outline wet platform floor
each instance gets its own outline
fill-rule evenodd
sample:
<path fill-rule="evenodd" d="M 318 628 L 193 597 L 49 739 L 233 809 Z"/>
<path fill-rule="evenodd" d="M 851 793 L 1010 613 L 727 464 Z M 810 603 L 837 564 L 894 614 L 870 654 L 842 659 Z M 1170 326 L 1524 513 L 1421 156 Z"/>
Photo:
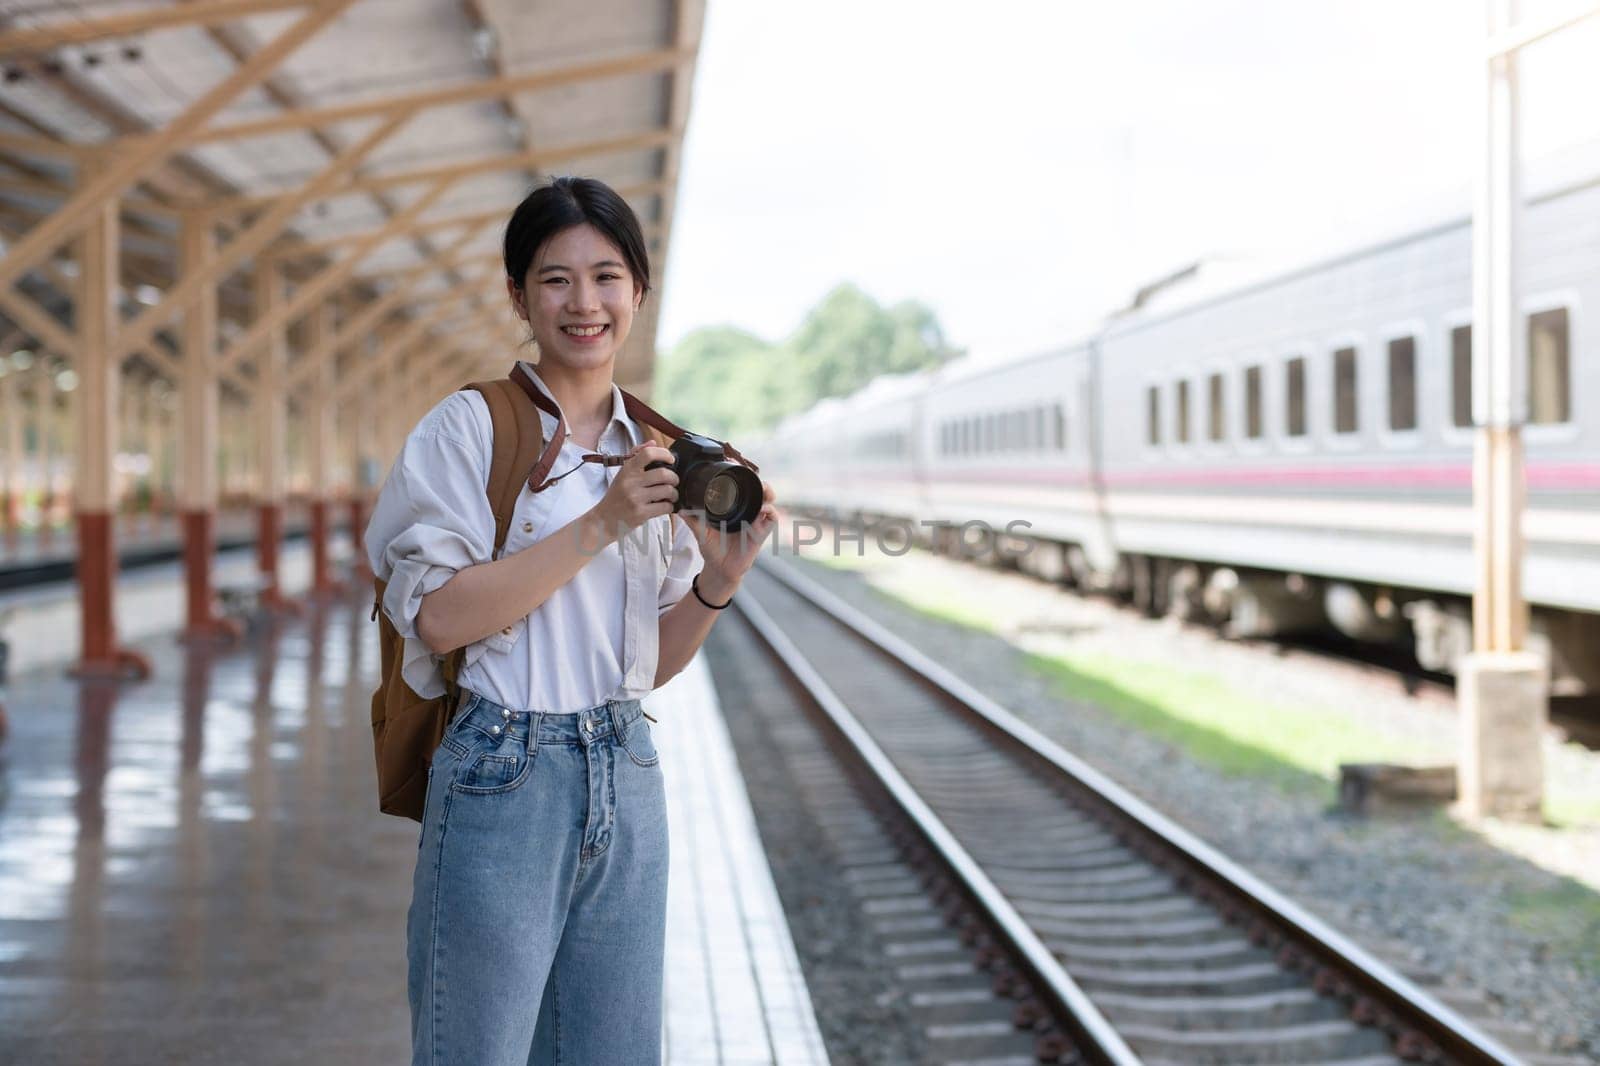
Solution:
<path fill-rule="evenodd" d="M 241 649 L 220 653 L 184 649 L 167 637 L 142 644 L 157 664 L 154 680 L 124 687 L 80 684 L 40 670 L 16 681 L 6 693 L 13 733 L 0 749 L 0 1064 L 199 1063 L 401 1063 L 409 1060 L 404 931 L 418 826 L 376 813 L 368 705 L 378 651 L 365 604 L 350 602 L 311 609 L 304 618 L 266 625 Z M 694 766 L 667 772 L 674 840 L 665 1041 L 671 1062 L 825 1062 L 808 999 L 730 752 L 712 745 Z M 716 716 L 704 669 L 696 666 L 646 702 L 658 719 L 679 704 Z M 674 749 L 709 733 L 726 740 L 719 723 L 684 712 L 660 735 L 664 766 L 672 766 Z M 737 928 L 723 922 L 690 924 L 708 912 L 746 915 Z M 738 892 L 708 908 L 705 893 Z"/>

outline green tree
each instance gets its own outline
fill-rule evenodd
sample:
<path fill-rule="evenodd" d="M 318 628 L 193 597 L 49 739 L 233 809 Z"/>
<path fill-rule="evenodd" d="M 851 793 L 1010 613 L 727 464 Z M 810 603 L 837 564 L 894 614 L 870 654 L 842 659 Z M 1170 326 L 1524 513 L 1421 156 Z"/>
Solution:
<path fill-rule="evenodd" d="M 949 348 L 932 310 L 912 300 L 885 309 L 855 285 L 843 283 L 828 293 L 807 314 L 793 335 L 776 347 L 746 331 L 727 326 L 708 327 L 690 333 L 658 364 L 655 394 L 663 410 L 681 424 L 715 436 L 728 437 L 768 427 L 786 415 L 802 410 L 824 398 L 849 394 L 882 374 L 903 373 L 937 366 L 958 354 Z"/>

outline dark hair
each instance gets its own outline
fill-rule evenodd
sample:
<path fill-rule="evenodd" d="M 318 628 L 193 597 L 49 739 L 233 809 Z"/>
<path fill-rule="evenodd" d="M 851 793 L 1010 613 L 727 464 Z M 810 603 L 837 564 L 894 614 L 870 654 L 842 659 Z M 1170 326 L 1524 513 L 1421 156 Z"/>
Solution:
<path fill-rule="evenodd" d="M 507 274 L 518 289 L 523 287 L 527 273 L 539 248 L 555 234 L 577 225 L 588 224 L 593 226 L 620 250 L 643 296 L 651 290 L 648 254 L 638 219 L 626 201 L 604 182 L 590 178 L 563 176 L 537 187 L 517 206 L 507 224 L 504 239 L 504 261 Z"/>

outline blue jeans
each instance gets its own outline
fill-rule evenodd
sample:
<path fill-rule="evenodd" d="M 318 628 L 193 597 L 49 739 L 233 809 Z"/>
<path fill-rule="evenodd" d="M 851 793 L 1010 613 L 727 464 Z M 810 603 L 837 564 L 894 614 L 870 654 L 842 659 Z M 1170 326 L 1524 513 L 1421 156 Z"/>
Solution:
<path fill-rule="evenodd" d="M 615 701 L 571 715 L 513 713 L 476 694 L 465 693 L 463 703 L 433 758 L 407 930 L 414 1066 L 524 1066 L 528 1064 L 657 1064 L 660 1059 L 668 837 L 662 778 L 650 731 L 638 701 Z"/>

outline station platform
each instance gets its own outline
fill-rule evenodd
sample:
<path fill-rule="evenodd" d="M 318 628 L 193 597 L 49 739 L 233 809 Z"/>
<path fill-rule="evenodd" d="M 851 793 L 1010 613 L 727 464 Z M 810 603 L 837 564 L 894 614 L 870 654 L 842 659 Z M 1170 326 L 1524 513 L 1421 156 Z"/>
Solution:
<path fill-rule="evenodd" d="M 260 626 L 237 650 L 186 649 L 166 634 L 138 642 L 157 667 L 152 681 L 119 685 L 67 681 L 57 667 L 38 666 L 15 677 L 5 692 L 13 732 L 0 749 L 0 1065 L 39 1066 L 159 1062 L 392 1064 L 408 1060 L 404 933 L 418 826 L 376 813 L 368 712 L 378 653 L 365 602 L 339 601 Z M 676 1066 L 824 1063 L 824 1047 L 707 671 L 699 660 L 650 698 L 669 797 L 673 853 L 669 900 L 664 1049 Z"/>

